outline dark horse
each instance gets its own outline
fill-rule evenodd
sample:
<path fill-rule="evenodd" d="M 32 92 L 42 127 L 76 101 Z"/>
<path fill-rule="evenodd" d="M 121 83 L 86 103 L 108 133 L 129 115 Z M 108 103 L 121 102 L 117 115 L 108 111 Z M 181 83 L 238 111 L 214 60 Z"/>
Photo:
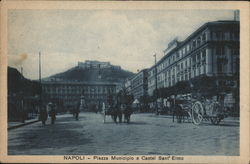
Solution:
<path fill-rule="evenodd" d="M 121 105 L 117 104 L 113 110 L 112 114 L 114 122 L 117 123 L 117 117 L 119 119 L 119 123 L 122 123 L 122 114 Z"/>
<path fill-rule="evenodd" d="M 131 107 L 127 105 L 123 111 L 124 117 L 124 122 L 129 123 L 130 122 L 130 118 L 132 113 L 132 111 Z"/>
<path fill-rule="evenodd" d="M 103 118 L 104 124 L 106 121 L 106 116 L 110 115 L 112 119 L 116 124 L 117 122 L 117 118 L 119 119 L 119 123 L 123 122 L 122 121 L 122 112 L 119 105 L 115 105 L 117 106 L 110 106 L 102 111 Z"/>
<path fill-rule="evenodd" d="M 181 123 L 183 116 L 183 114 L 181 106 L 177 104 L 175 104 L 173 108 L 174 109 L 173 112 L 173 123 L 174 121 L 175 116 L 176 116 L 177 122 L 180 123 Z"/>
<path fill-rule="evenodd" d="M 178 123 L 184 122 L 185 118 L 185 116 L 188 121 L 189 123 L 190 119 L 190 114 L 186 109 L 185 111 L 184 107 L 179 104 L 176 104 L 173 111 L 173 123 L 175 115 Z"/>

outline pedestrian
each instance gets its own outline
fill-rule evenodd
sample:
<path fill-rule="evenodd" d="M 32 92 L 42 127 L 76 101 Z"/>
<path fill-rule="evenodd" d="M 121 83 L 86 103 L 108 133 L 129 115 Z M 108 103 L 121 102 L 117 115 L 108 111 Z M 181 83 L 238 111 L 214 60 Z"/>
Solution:
<path fill-rule="evenodd" d="M 102 110 L 101 114 L 103 115 L 103 121 L 105 124 L 106 118 L 106 112 L 105 103 L 103 102 L 102 106 Z"/>
<path fill-rule="evenodd" d="M 21 112 L 21 122 L 24 123 L 25 123 L 25 121 L 27 118 L 27 114 L 26 110 L 23 109 Z"/>
<path fill-rule="evenodd" d="M 115 109 L 115 123 L 117 123 L 117 116 L 119 120 L 119 123 L 122 123 L 122 117 L 121 104 L 119 103 L 117 103 Z"/>
<path fill-rule="evenodd" d="M 73 117 L 75 117 L 75 108 L 71 109 L 70 110 L 71 114 L 72 112 Z"/>
<path fill-rule="evenodd" d="M 80 109 L 79 108 L 81 107 L 77 107 L 74 109 L 75 119 L 78 120 L 80 119 L 77 117 L 79 117 Z"/>
<path fill-rule="evenodd" d="M 49 113 L 49 114 L 51 118 L 51 124 L 54 124 L 56 119 L 56 108 L 55 110 L 56 106 L 54 104 L 53 106 L 52 104 L 51 109 Z"/>
<path fill-rule="evenodd" d="M 42 125 L 45 125 L 46 123 L 47 117 L 48 119 L 48 114 L 46 109 L 41 109 L 40 114 L 40 120 L 42 121 Z"/>

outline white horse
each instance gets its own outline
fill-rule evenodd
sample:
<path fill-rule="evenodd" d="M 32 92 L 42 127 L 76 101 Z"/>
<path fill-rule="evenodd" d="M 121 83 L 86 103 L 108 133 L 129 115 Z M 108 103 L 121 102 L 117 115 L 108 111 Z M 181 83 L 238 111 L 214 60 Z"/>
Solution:
<path fill-rule="evenodd" d="M 110 115 L 113 120 L 114 120 L 113 116 L 114 118 L 113 111 L 111 109 L 111 108 L 105 106 L 105 103 L 103 103 L 102 108 L 101 115 L 103 115 L 103 121 L 105 124 L 106 120 L 106 116 Z"/>

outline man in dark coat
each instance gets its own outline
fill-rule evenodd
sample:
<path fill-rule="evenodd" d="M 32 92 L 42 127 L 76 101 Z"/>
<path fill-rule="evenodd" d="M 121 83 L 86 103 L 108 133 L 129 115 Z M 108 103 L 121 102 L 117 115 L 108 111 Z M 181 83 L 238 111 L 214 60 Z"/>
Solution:
<path fill-rule="evenodd" d="M 56 112 L 55 105 L 52 105 L 51 109 L 49 113 L 49 114 L 51 118 L 51 124 L 54 124 L 56 119 Z"/>
<path fill-rule="evenodd" d="M 42 125 L 45 125 L 46 123 L 47 117 L 48 119 L 48 114 L 46 109 L 42 109 L 40 113 L 40 120 L 42 121 Z"/>
<path fill-rule="evenodd" d="M 80 105 L 78 105 L 74 110 L 75 119 L 78 120 L 80 109 Z"/>

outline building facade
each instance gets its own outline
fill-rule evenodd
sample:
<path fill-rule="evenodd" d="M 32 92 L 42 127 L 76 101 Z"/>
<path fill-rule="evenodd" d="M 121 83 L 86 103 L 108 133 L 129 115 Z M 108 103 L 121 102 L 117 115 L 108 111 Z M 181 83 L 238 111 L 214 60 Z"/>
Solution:
<path fill-rule="evenodd" d="M 143 96 L 145 96 L 149 93 L 147 92 L 148 88 L 148 73 L 147 69 L 143 69 L 145 70 L 142 70 L 130 79 L 131 85 L 131 92 L 134 97 L 134 99 L 138 99 Z"/>
<path fill-rule="evenodd" d="M 69 110 L 73 108 L 75 108 L 79 105 L 81 96 L 84 96 L 84 99 L 87 110 L 89 109 L 91 105 L 95 105 L 98 106 L 103 104 L 103 103 L 107 104 L 107 97 L 110 95 L 115 95 L 116 93 L 116 84 L 110 83 L 93 82 L 89 83 L 79 82 L 74 82 L 52 81 L 42 81 L 42 86 L 44 101 L 47 102 L 51 101 L 64 103 L 63 104 L 63 106 Z"/>
<path fill-rule="evenodd" d="M 131 78 L 127 78 L 125 81 L 124 86 L 127 93 L 127 94 L 131 95 L 132 93 L 131 82 Z"/>
<path fill-rule="evenodd" d="M 157 80 L 156 79 L 158 88 L 169 87 L 173 86 L 179 81 L 186 81 L 192 78 L 203 75 L 210 76 L 217 76 L 215 77 L 224 76 L 232 76 L 235 74 L 239 73 L 239 21 L 217 21 L 213 22 L 208 22 L 202 26 L 183 41 L 181 42 L 174 40 L 172 44 L 169 44 L 168 48 L 164 52 L 164 57 L 157 62 L 155 66 L 151 67 L 148 72 L 148 94 L 153 96 L 153 91 L 155 88 L 155 67 L 156 65 Z"/>

